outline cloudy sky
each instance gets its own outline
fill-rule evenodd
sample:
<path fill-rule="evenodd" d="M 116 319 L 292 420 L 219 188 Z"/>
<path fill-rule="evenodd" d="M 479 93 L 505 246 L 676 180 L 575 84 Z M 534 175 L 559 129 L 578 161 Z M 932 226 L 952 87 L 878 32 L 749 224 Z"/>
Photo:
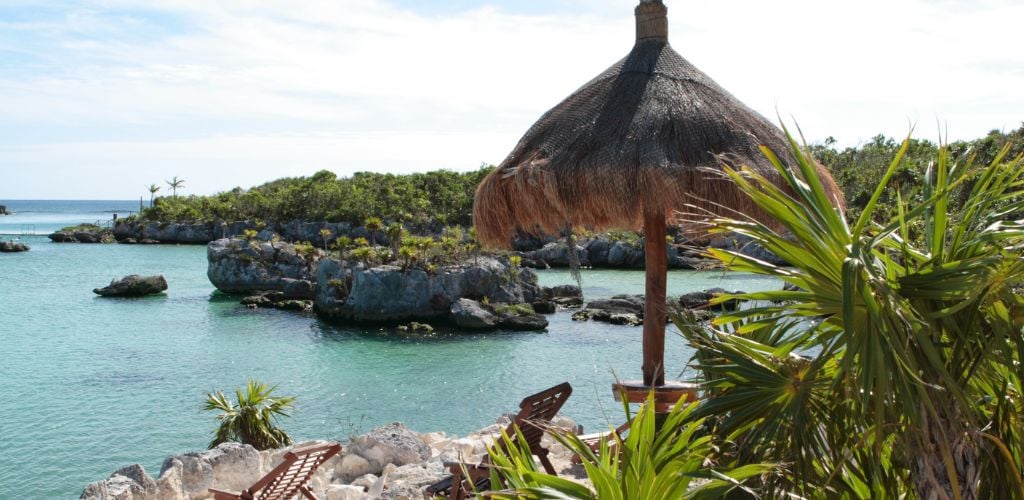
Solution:
<path fill-rule="evenodd" d="M 146 194 L 144 186 L 177 176 L 186 179 L 185 193 L 204 194 L 327 169 L 343 175 L 362 170 L 405 172 L 439 169 L 470 170 L 484 163 L 498 163 L 539 115 L 628 52 L 633 40 L 632 0 L 47 0 L 0 0 L 0 199 L 130 199 Z M 1012 130 L 1024 121 L 1024 55 L 1019 28 L 1024 2 L 1004 0 L 864 0 L 857 2 L 730 0 L 668 0 L 672 47 L 742 100 L 769 118 L 795 118 L 811 142 L 834 136 L 844 145 L 855 145 L 879 133 L 902 137 L 914 123 L 919 136 L 935 140 L 941 123 L 951 139 L 977 137 L 992 129 Z"/>

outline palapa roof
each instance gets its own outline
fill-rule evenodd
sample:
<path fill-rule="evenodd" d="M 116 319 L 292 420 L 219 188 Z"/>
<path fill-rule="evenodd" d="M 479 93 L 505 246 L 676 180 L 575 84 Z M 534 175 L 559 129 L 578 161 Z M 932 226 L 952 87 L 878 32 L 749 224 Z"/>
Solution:
<path fill-rule="evenodd" d="M 748 166 L 781 184 L 781 178 L 759 149 L 762 144 L 773 150 L 786 164 L 792 162 L 789 145 L 782 131 L 754 110 L 750 109 L 672 49 L 668 42 L 665 6 L 659 1 L 646 1 L 637 6 L 637 41 L 630 53 L 542 116 L 525 134 L 511 153 L 477 188 L 474 206 L 474 221 L 479 239 L 488 246 L 507 247 L 516 231 L 556 233 L 568 227 L 596 229 L 642 229 L 644 212 L 662 212 L 670 219 L 679 212 L 705 211 L 728 215 L 732 209 L 758 218 L 759 210 L 720 173 L 722 164 Z M 842 194 L 825 168 L 819 166 L 821 181 L 841 207 Z"/>

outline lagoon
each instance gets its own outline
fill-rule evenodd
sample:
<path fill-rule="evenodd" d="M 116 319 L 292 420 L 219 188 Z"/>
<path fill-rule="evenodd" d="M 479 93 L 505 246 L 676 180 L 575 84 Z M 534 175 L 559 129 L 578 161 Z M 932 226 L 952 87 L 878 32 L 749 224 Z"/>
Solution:
<path fill-rule="evenodd" d="M 0 498 L 76 498 L 86 483 L 104 478 L 121 466 L 139 462 L 155 477 L 165 456 L 205 448 L 215 424 L 214 416 L 199 409 L 207 391 L 238 388 L 249 376 L 278 385 L 279 394 L 297 396 L 297 410 L 281 424 L 297 440 L 319 438 L 342 440 L 388 422 L 401 421 L 416 430 L 463 433 L 491 424 L 498 415 L 511 411 L 523 396 L 568 379 L 575 389 L 563 412 L 592 430 L 619 423 L 621 410 L 611 398 L 610 385 L 616 377 L 640 377 L 641 328 L 572 321 L 568 311 L 552 315 L 547 333 L 499 332 L 472 335 L 446 330 L 429 337 L 401 333 L 392 328 L 326 324 L 310 314 L 244 308 L 236 297 L 222 295 L 206 280 L 205 246 L 52 244 L 42 236 L 24 236 L 32 251 L 0 255 L 0 402 Z M 728 289 L 759 290 L 781 286 L 774 280 L 735 273 L 670 271 L 669 295 L 718 286 Z M 140 299 L 102 299 L 90 290 L 131 273 L 166 275 L 170 287 L 166 295 Z M 129 209 L 134 202 L 73 202 L 35 215 L 46 232 L 71 223 L 101 220 L 106 211 Z M 642 271 L 585 270 L 582 276 L 586 300 L 643 291 Z M 682 340 L 669 332 L 665 356 L 670 376 L 681 373 L 690 355 Z M 548 286 L 572 282 L 566 271 L 539 271 L 541 284 Z M 18 225 L 16 216 L 0 217 L 0 233 Z M 17 201 L 7 201 L 8 208 L 19 211 Z"/>

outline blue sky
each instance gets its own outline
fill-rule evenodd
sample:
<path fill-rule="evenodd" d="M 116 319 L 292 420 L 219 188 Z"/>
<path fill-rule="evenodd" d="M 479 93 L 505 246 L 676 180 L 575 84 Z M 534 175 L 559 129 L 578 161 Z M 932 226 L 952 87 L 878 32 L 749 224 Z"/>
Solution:
<path fill-rule="evenodd" d="M 39 1 L 5 0 L 0 5 L 0 198 L 129 199 L 148 194 L 143 187 L 176 176 L 186 179 L 185 193 L 204 194 L 327 169 L 344 176 L 360 170 L 407 172 L 443 168 L 465 170 L 500 161 L 540 114 L 629 51 L 633 39 L 632 0 L 475 1 L 351 0 L 75 0 Z M 668 0 L 672 46 L 742 100 L 770 118 L 793 116 L 811 141 L 833 136 L 852 146 L 876 134 L 903 135 L 916 123 L 918 136 L 934 139 L 943 125 L 951 138 L 973 138 L 993 129 L 1013 129 L 1024 119 L 1024 55 L 1020 49 L 1018 21 L 1024 18 L 1024 4 L 1007 0 L 865 0 L 860 2 Z"/>

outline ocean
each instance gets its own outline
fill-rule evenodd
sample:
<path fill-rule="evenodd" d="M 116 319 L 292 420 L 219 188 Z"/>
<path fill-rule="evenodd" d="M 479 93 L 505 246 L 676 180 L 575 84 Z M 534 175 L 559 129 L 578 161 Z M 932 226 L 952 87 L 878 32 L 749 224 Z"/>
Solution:
<path fill-rule="evenodd" d="M 154 477 L 166 456 L 205 448 L 217 423 L 213 414 L 200 409 L 206 394 L 214 390 L 232 391 L 252 377 L 277 386 L 277 393 L 297 397 L 297 410 L 280 424 L 296 441 L 317 438 L 341 440 L 398 420 L 421 432 L 438 431 L 460 434 L 489 425 L 501 414 L 514 411 L 521 397 L 569 380 L 575 390 L 563 411 L 591 431 L 622 423 L 621 407 L 613 400 L 609 385 L 617 378 L 640 378 L 642 328 L 572 321 L 570 310 L 550 315 L 547 333 L 496 332 L 477 334 L 444 331 L 432 336 L 406 334 L 391 328 L 328 324 L 311 314 L 244 308 L 235 297 L 219 294 L 206 278 L 205 247 L 171 245 L 53 244 L 45 236 L 21 234 L 22 225 L 31 224 L 39 235 L 66 225 L 107 219 L 138 209 L 138 201 L 0 201 L 17 214 L 0 217 L 0 233 L 15 234 L 32 247 L 28 253 L 0 254 L 0 464 L 0 498 L 77 498 L 86 483 L 103 479 L 122 466 L 139 462 Z M 775 280 L 733 273 L 674 271 L 669 273 L 669 295 L 717 287 L 750 291 L 780 287 Z M 91 293 L 111 280 L 132 273 L 165 275 L 170 287 L 164 295 L 138 299 L 105 299 Z M 644 277 L 641 271 L 584 270 L 584 295 L 589 300 L 621 293 L 642 293 Z M 669 332 L 666 343 L 668 374 L 682 376 L 690 353 L 680 337 Z M 539 271 L 543 286 L 573 282 L 566 271 Z"/>

